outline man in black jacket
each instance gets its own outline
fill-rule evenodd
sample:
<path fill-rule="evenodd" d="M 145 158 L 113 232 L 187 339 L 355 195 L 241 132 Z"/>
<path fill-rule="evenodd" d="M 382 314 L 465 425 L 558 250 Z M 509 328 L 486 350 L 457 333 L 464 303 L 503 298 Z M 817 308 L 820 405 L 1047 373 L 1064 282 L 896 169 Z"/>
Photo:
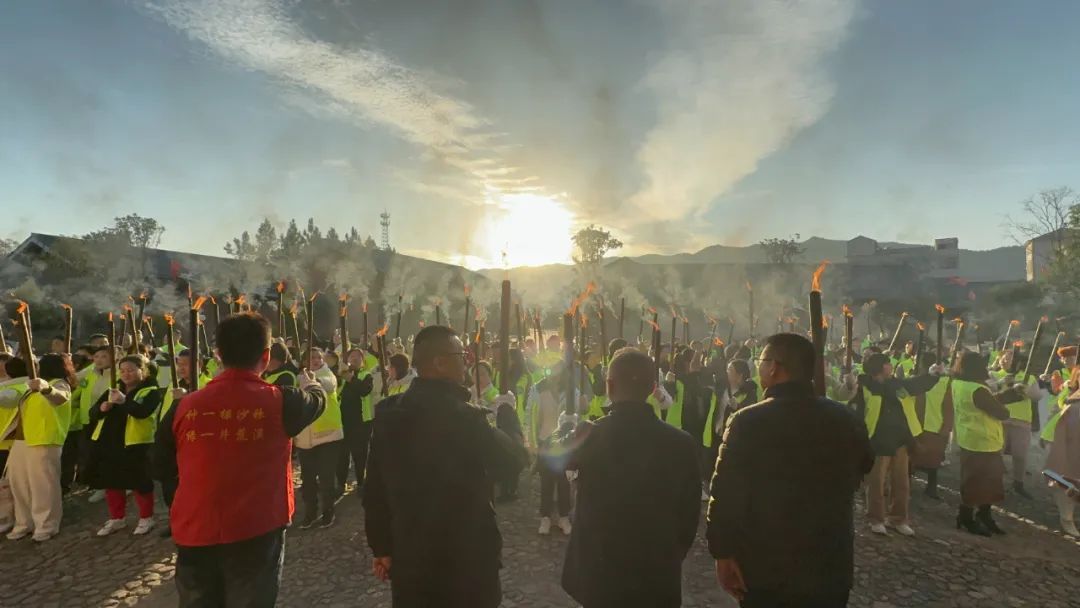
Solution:
<path fill-rule="evenodd" d="M 645 354 L 632 349 L 623 349 L 612 359 L 606 382 L 607 393 L 612 398 L 611 413 L 595 422 L 584 422 L 575 433 L 575 442 L 581 441 L 567 468 L 579 470 L 576 518 L 567 551 L 562 578 L 563 588 L 585 608 L 616 608 L 646 606 L 653 608 L 677 607 L 681 605 L 681 565 L 695 538 L 701 507 L 697 443 L 690 435 L 659 420 L 646 400 L 656 387 L 657 374 L 652 360 Z"/>
<path fill-rule="evenodd" d="M 779 334 L 769 337 L 757 363 L 765 400 L 737 411 L 730 419 L 716 463 L 707 518 L 707 538 L 721 585 L 747 608 L 763 606 L 812 606 L 816 608 L 846 606 L 853 579 L 853 497 L 863 475 L 871 469 L 874 459 L 864 423 L 845 406 L 815 395 L 811 377 L 816 354 L 809 340 L 794 334 Z"/>
<path fill-rule="evenodd" d="M 337 469 L 337 487 L 345 488 L 351 461 L 353 465 L 357 484 L 355 494 L 362 498 L 362 487 L 364 482 L 373 417 L 373 407 L 371 403 L 374 380 L 371 370 L 364 369 L 365 355 L 362 349 L 355 347 L 348 350 L 346 356 L 347 370 L 342 374 L 339 398 L 344 436 L 344 448 L 341 452 Z"/>
<path fill-rule="evenodd" d="M 463 385 L 466 379 L 465 348 L 454 330 L 441 326 L 428 326 L 415 335 L 413 361 L 419 375 L 406 392 L 378 403 L 363 495 L 367 538 L 374 555 L 373 573 L 382 580 L 391 580 L 394 608 L 420 607 L 461 608 L 495 608 L 501 601 L 500 571 L 502 542 L 491 501 L 494 475 L 513 467 L 522 450 L 509 436 L 487 424 L 486 409 L 468 404 L 470 393 Z"/>

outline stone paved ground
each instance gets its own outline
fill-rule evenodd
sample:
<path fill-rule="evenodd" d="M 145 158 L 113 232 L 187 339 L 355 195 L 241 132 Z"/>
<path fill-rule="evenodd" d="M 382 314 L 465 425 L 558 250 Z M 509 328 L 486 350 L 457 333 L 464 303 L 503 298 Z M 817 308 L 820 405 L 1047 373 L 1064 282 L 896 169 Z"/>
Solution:
<path fill-rule="evenodd" d="M 859 517 L 856 544 L 856 581 L 851 606 L 871 608 L 938 606 L 1066 607 L 1080 605 L 1080 545 L 1056 532 L 1057 515 L 1049 493 L 1032 478 L 1029 488 L 1037 495 L 1033 502 L 1010 495 L 998 517 L 1010 534 L 1003 538 L 980 539 L 953 529 L 958 496 L 946 490 L 943 504 L 921 497 L 922 484 L 913 484 L 913 523 L 919 536 L 911 540 L 894 534 L 886 538 L 872 537 Z M 92 536 L 105 518 L 104 504 L 88 505 L 84 495 L 68 498 L 62 534 L 40 547 L 29 540 L 14 542 L 0 540 L 0 607 L 23 606 L 175 606 L 176 598 L 172 583 L 173 559 L 172 544 L 154 535 L 137 539 L 128 532 L 101 539 Z M 370 575 L 370 558 L 363 539 L 362 514 L 358 500 L 350 494 L 341 500 L 337 526 L 328 530 L 297 531 L 288 536 L 281 606 L 390 606 L 388 588 Z M 557 532 L 547 539 L 535 535 L 536 483 L 528 483 L 527 499 L 499 509 L 499 523 L 505 537 L 504 606 L 547 608 L 575 606 L 557 584 L 566 540 Z M 694 607 L 727 607 L 736 605 L 715 584 L 712 563 L 702 542 L 697 543 L 684 567 L 684 605 Z M 955 489 L 958 472 L 954 464 L 942 474 L 942 485 Z M 1033 470 L 1043 460 L 1038 456 L 1031 461 Z"/>

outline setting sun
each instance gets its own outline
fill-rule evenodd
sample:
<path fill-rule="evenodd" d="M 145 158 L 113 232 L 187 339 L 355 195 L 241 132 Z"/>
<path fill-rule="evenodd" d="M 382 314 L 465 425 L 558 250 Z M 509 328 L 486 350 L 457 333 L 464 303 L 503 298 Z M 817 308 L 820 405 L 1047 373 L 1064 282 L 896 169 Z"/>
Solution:
<path fill-rule="evenodd" d="M 498 267 L 504 264 L 503 255 L 505 251 L 505 264 L 512 267 L 571 262 L 572 246 L 573 216 L 558 198 L 530 193 L 517 193 L 511 194 L 493 193 L 488 198 L 487 218 L 480 226 L 476 238 L 482 265 Z"/>

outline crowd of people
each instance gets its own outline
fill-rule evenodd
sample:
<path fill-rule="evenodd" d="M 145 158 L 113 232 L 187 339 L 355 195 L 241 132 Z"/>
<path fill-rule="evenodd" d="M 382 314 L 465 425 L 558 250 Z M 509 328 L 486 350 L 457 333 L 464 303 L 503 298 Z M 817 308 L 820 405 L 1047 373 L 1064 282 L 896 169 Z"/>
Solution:
<path fill-rule="evenodd" d="M 559 532 L 570 537 L 562 585 L 583 606 L 679 606 L 681 564 L 695 537 L 703 501 L 708 501 L 706 536 L 722 586 L 747 606 L 845 605 L 852 582 L 853 495 L 863 487 L 871 533 L 916 535 L 908 510 L 912 474 L 926 473 L 926 496 L 937 499 L 937 471 L 950 459 L 958 459 L 962 477 L 956 527 L 981 536 L 1006 534 L 991 513 L 1004 500 L 1008 475 L 1013 493 L 1026 498 L 1032 437 L 1049 446 L 1046 467 L 1071 479 L 1080 477 L 1080 379 L 1076 346 L 1060 348 L 1049 372 L 1033 378 L 1021 372 L 1016 348 L 987 356 L 960 348 L 947 363 L 909 343 L 895 349 L 865 338 L 846 368 L 844 344 L 825 353 L 825 398 L 811 381 L 821 356 L 805 337 L 789 333 L 727 346 L 715 339 L 662 344 L 620 339 L 583 348 L 556 335 L 513 339 L 506 362 L 475 355 L 499 352 L 497 343 L 471 349 L 450 327 L 426 326 L 409 343 L 334 339 L 308 344 L 272 337 L 270 324 L 257 313 L 240 313 L 221 320 L 211 350 L 168 349 L 135 336 L 119 345 L 98 333 L 71 353 L 60 338 L 39 358 L 0 344 L 0 463 L 8 480 L 15 509 L 0 526 L 7 539 L 46 542 L 60 531 L 64 495 L 90 489 L 89 501 L 106 501 L 108 517 L 96 534 L 104 537 L 126 529 L 128 496 L 139 511 L 132 535 L 152 531 L 156 487 L 171 515 L 162 536 L 172 535 L 178 548 L 177 582 L 183 606 L 240 597 L 254 605 L 274 604 L 287 527 L 324 528 L 335 525 L 334 504 L 349 491 L 362 498 L 375 575 L 391 582 L 395 606 L 498 606 L 501 540 L 491 504 L 515 501 L 523 474 L 539 476 L 538 534 Z M 1062 532 L 1076 537 L 1075 503 L 1063 485 L 1054 488 Z M 292 462 L 300 468 L 301 509 L 293 522 Z"/>

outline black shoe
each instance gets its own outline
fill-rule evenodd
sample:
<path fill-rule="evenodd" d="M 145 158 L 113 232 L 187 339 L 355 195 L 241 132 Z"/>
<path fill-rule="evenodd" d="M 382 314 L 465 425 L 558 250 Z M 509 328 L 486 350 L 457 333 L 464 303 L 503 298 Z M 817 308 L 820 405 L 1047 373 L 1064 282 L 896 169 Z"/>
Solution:
<path fill-rule="evenodd" d="M 1026 490 L 1021 482 L 1014 482 L 1013 487 L 1014 492 L 1019 496 L 1026 499 L 1033 499 L 1033 496 Z"/>
<path fill-rule="evenodd" d="M 309 516 L 305 516 L 301 521 L 298 527 L 303 530 L 309 529 L 313 527 L 317 523 L 318 519 L 313 515 Z"/>
<path fill-rule="evenodd" d="M 172 535 L 171 529 L 171 525 L 166 525 L 159 533 L 159 537 L 165 539 L 170 538 Z"/>
<path fill-rule="evenodd" d="M 987 530 L 992 534 L 1005 535 L 1006 533 L 1003 529 L 999 527 L 993 519 L 989 507 L 985 508 L 980 508 L 976 515 L 975 519 Z"/>
<path fill-rule="evenodd" d="M 335 522 L 335 516 L 333 512 L 324 513 L 318 522 L 318 528 L 323 529 L 331 527 Z"/>
<path fill-rule="evenodd" d="M 993 534 L 983 526 L 982 523 L 974 519 L 971 508 L 961 506 L 960 510 L 957 516 L 956 523 L 956 529 L 963 529 L 972 534 L 988 537 Z"/>

